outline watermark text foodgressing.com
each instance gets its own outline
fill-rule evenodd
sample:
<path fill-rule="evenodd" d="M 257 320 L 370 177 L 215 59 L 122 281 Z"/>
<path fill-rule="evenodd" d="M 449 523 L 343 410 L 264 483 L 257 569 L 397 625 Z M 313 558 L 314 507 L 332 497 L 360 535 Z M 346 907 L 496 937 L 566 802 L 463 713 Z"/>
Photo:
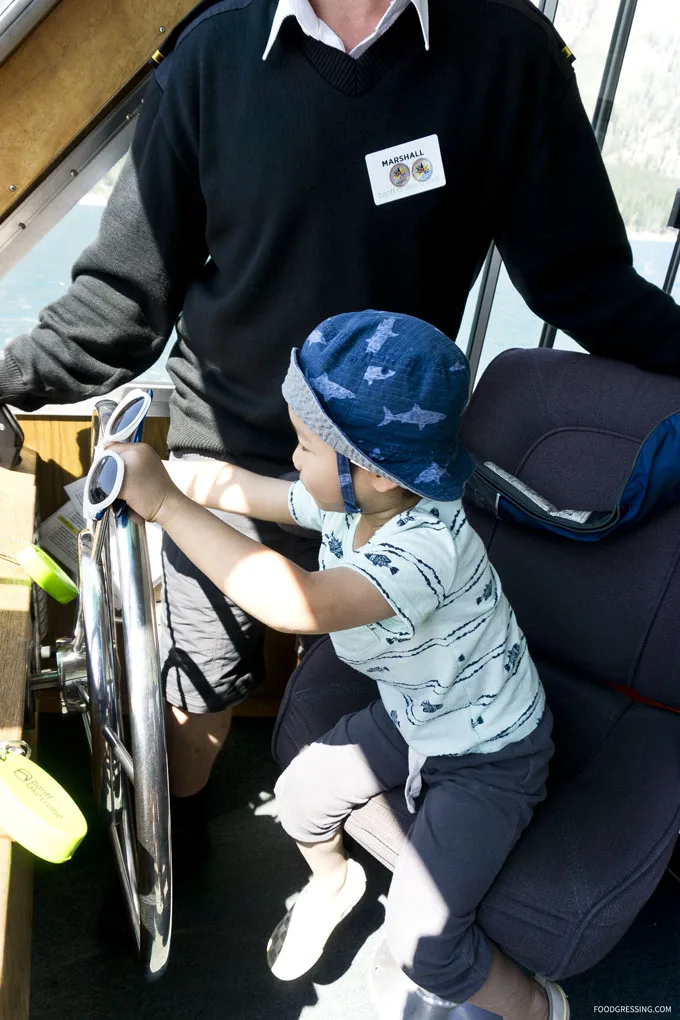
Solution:
<path fill-rule="evenodd" d="M 669 1005 L 597 1005 L 593 1007 L 593 1012 L 598 1014 L 671 1014 L 673 1008 Z"/>

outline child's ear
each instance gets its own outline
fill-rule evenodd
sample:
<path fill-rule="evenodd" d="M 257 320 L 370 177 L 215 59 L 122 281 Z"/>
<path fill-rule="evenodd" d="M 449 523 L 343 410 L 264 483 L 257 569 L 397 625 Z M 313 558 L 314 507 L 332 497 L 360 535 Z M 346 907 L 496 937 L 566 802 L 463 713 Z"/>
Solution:
<path fill-rule="evenodd" d="M 377 492 L 386 492 L 400 488 L 399 484 L 381 475 L 371 472 L 369 472 L 373 486 Z"/>

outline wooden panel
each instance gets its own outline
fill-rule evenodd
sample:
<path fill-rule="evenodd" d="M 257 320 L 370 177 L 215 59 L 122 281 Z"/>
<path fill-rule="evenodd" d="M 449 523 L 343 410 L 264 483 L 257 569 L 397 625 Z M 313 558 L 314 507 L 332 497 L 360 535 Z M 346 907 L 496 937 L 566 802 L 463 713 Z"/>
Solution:
<path fill-rule="evenodd" d="M 11 557 L 23 546 L 32 542 L 35 499 L 35 475 L 36 457 L 33 451 L 24 449 L 21 466 L 13 472 L 0 467 L 0 553 L 4 554 L 0 561 L 0 662 L 2 666 L 2 682 L 0 686 L 0 740 L 19 739 L 22 729 L 25 670 L 25 644 L 30 631 L 30 583 L 22 567 L 3 557 Z"/>
<path fill-rule="evenodd" d="M 65 503 L 66 497 L 63 485 L 85 475 L 90 465 L 90 421 L 81 417 L 42 417 L 18 415 L 27 445 L 39 454 L 37 478 L 40 515 L 43 520 Z M 72 633 L 74 625 L 76 602 L 64 606 L 50 599 L 48 605 L 48 632 L 44 643 L 54 645 L 56 639 Z M 163 458 L 167 457 L 167 442 L 168 418 L 150 417 L 145 420 L 143 437 Z M 40 701 L 47 711 L 59 708 L 58 696 L 47 692 Z"/>
<path fill-rule="evenodd" d="M 11 854 L 11 867 L 6 895 L 6 915 L 7 921 L 6 934 L 0 922 L 0 951 L 2 958 L 0 965 L 0 1020 L 26 1020 L 29 1016 L 30 976 L 33 905 L 33 868 L 31 854 L 20 846 L 3 839 L 0 860 L 0 867 L 4 876 Z"/>
<path fill-rule="evenodd" d="M 164 37 L 159 28 L 171 29 L 195 4 L 194 0 L 62 0 L 59 4 L 0 68 L 0 153 L 0 217 L 20 198 L 22 194 L 71 143 L 148 61 Z"/>
<path fill-rule="evenodd" d="M 32 898 L 32 874 L 28 854 L 0 835 L 0 1020 L 25 1020 L 28 1016 Z M 0 686 L 0 740 L 21 739 L 24 714 L 27 649 L 31 634 L 30 617 L 30 583 L 21 567 L 7 559 L 0 557 L 0 662 L 2 666 L 2 682 Z M 19 548 L 32 541 L 35 500 L 35 453 L 25 448 L 21 466 L 13 472 L 0 468 L 0 553 L 11 558 Z"/>
<path fill-rule="evenodd" d="M 43 417 L 18 415 L 28 445 L 38 452 L 40 459 L 38 467 L 38 490 L 41 515 L 44 519 L 65 502 L 64 484 L 82 476 L 89 468 L 89 421 L 79 417 Z M 275 716 L 286 683 L 296 664 L 295 640 L 289 635 L 268 631 L 265 644 L 265 679 L 248 700 L 237 707 L 235 714 L 249 716 Z M 46 643 L 53 644 L 57 638 L 72 633 L 74 621 L 75 603 L 63 607 L 50 599 L 48 609 L 49 628 Z M 167 457 L 168 418 L 152 417 L 145 420 L 143 437 L 163 458 Z M 59 711 L 59 698 L 52 692 L 45 692 L 41 697 L 41 711 Z"/>
<path fill-rule="evenodd" d="M 63 485 L 83 476 L 90 466 L 90 421 L 81 417 L 41 417 L 18 414 L 18 418 L 24 433 L 26 445 L 37 452 L 40 458 L 38 469 L 38 487 L 40 511 L 43 520 L 62 505 L 66 501 Z M 145 420 L 143 437 L 163 458 L 167 457 L 167 444 L 168 418 L 150 417 Z"/>

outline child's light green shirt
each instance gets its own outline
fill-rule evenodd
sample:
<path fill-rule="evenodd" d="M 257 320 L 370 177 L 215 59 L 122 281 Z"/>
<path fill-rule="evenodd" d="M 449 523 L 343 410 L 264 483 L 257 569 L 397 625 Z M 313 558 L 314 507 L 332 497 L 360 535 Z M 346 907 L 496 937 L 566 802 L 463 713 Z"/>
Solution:
<path fill-rule="evenodd" d="M 410 747 L 423 756 L 493 752 L 528 735 L 539 722 L 545 707 L 545 694 L 520 629 L 480 538 L 468 523 L 461 501 L 442 503 L 424 498 L 414 507 L 389 520 L 361 549 L 353 550 L 354 532 L 361 516 L 321 511 L 300 481 L 292 486 L 288 506 L 299 525 L 322 532 L 319 566 L 323 571 L 343 565 L 360 573 L 373 583 L 394 610 L 396 615 L 377 623 L 330 634 L 338 658 L 376 680 L 383 704 Z"/>

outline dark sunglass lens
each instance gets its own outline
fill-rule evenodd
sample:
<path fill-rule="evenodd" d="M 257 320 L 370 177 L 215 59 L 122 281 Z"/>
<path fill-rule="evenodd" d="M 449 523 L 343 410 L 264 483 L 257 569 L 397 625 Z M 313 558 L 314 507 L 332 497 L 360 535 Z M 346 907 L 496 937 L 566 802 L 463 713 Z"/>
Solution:
<path fill-rule="evenodd" d="M 116 434 L 122 431 L 133 422 L 142 410 L 144 403 L 144 399 L 140 396 L 118 414 L 114 414 L 110 420 L 109 429 L 109 434 Z"/>
<path fill-rule="evenodd" d="M 100 461 L 92 473 L 89 484 L 89 499 L 92 504 L 96 506 L 109 497 L 113 492 L 117 474 L 117 465 L 115 459 L 111 456 L 104 456 Z"/>

